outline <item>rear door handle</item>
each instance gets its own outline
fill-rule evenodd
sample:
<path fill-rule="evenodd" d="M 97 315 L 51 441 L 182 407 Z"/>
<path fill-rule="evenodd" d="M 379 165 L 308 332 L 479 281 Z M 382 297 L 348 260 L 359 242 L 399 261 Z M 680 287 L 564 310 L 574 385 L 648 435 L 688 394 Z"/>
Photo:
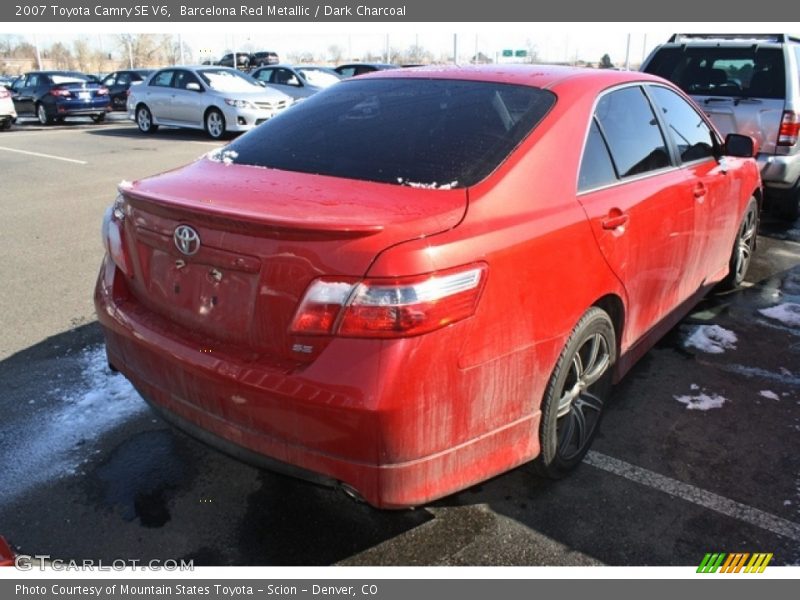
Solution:
<path fill-rule="evenodd" d="M 606 230 L 614 230 L 624 226 L 629 220 L 629 215 L 621 212 L 619 209 L 613 209 L 609 212 L 608 216 L 601 221 L 602 228 Z"/>

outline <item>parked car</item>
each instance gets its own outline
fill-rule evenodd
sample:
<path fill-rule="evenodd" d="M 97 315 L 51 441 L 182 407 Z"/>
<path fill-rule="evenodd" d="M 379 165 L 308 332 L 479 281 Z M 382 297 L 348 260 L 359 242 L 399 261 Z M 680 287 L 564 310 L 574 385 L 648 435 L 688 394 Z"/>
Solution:
<path fill-rule="evenodd" d="M 280 60 L 278 54 L 272 51 L 259 51 L 251 54 L 250 57 L 250 67 L 253 68 L 263 66 L 279 64 Z"/>
<path fill-rule="evenodd" d="M 0 87 L 10 88 L 13 84 L 17 77 L 5 76 L 0 76 Z"/>
<path fill-rule="evenodd" d="M 12 95 L 10 91 L 4 87 L 0 87 L 0 129 L 6 130 L 9 129 L 16 120 L 17 115 L 12 98 Z"/>
<path fill-rule="evenodd" d="M 333 69 L 344 78 L 347 78 L 377 71 L 395 69 L 400 68 L 396 65 L 381 63 L 354 63 L 350 64 L 339 65 Z"/>
<path fill-rule="evenodd" d="M 162 125 L 205 130 L 212 139 L 220 139 L 228 132 L 239 132 L 246 131 L 271 118 L 292 104 L 292 99 L 276 90 L 265 88 L 249 76 L 231 68 L 212 66 L 170 67 L 156 71 L 146 82 L 131 87 L 128 102 L 129 117 L 134 120 L 142 133 L 153 133 Z"/>
<path fill-rule="evenodd" d="M 272 87 L 292 97 L 295 101 L 304 99 L 340 81 L 342 77 L 332 69 L 324 67 L 312 66 L 299 66 L 277 65 L 275 66 L 263 67 L 251 72 L 251 76 L 258 81 L 264 82 L 268 87 Z"/>
<path fill-rule="evenodd" d="M 800 216 L 800 144 L 798 140 L 800 129 L 800 38 L 782 35 L 675 34 L 667 43 L 657 47 L 641 67 L 643 71 L 664 77 L 677 84 L 694 99 L 722 133 L 737 132 L 752 136 L 756 140 L 759 151 L 758 161 L 769 201 L 784 217 L 793 220 Z"/>
<path fill-rule="evenodd" d="M 102 80 L 102 84 L 108 88 L 113 110 L 127 110 L 127 101 L 128 91 L 132 85 L 140 83 L 146 79 L 148 75 L 153 74 L 153 69 L 134 69 L 132 70 L 123 70 L 114 72 L 108 75 Z"/>
<path fill-rule="evenodd" d="M 36 117 L 43 126 L 62 121 L 67 117 L 88 116 L 96 123 L 104 121 L 107 112 L 111 110 L 108 89 L 83 73 L 72 71 L 38 71 L 27 73 L 12 85 L 12 98 L 19 117 Z"/>
<path fill-rule="evenodd" d="M 423 504 L 535 459 L 539 473 L 558 478 L 580 463 L 595 434 L 612 385 L 716 283 L 734 287 L 744 278 L 755 245 L 761 187 L 752 138 L 731 133 L 723 143 L 711 123 L 676 86 L 648 74 L 559 67 L 493 65 L 420 72 L 399 69 L 347 80 L 322 91 L 218 151 L 183 168 L 125 185 L 103 221 L 107 252 L 97 282 L 95 302 L 110 361 L 166 419 L 207 442 L 260 463 L 338 485 L 375 506 L 395 508 Z"/>
<path fill-rule="evenodd" d="M 249 53 L 243 52 L 237 52 L 236 57 L 237 69 L 246 71 L 250 69 L 251 65 L 251 57 Z M 217 65 L 220 66 L 233 67 L 233 53 L 227 53 L 218 61 Z"/>

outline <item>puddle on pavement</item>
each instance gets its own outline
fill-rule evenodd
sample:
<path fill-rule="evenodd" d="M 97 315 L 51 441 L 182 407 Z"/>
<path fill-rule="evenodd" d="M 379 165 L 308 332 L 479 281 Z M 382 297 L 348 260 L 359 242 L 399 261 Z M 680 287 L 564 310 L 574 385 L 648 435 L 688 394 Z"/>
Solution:
<path fill-rule="evenodd" d="M 176 451 L 174 437 L 168 429 L 143 432 L 125 441 L 112 452 L 109 459 L 96 469 L 95 475 L 101 484 L 104 504 L 121 512 L 122 519 L 132 521 L 138 518 L 142 526 L 153 528 L 161 527 L 171 519 L 169 504 L 172 494 L 187 478 L 186 464 Z"/>

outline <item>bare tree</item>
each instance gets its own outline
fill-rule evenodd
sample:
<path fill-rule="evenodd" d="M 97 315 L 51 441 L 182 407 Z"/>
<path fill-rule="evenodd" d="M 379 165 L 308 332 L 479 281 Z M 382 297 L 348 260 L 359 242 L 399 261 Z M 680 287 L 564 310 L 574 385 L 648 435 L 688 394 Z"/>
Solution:
<path fill-rule="evenodd" d="M 60 42 L 56 42 L 45 52 L 46 56 L 52 60 L 55 68 L 58 69 L 71 69 L 75 68 L 74 59 L 71 50 L 66 46 Z"/>
<path fill-rule="evenodd" d="M 328 57 L 331 62 L 335 64 L 341 63 L 345 53 L 345 49 L 343 47 L 336 44 L 333 44 L 328 47 Z"/>

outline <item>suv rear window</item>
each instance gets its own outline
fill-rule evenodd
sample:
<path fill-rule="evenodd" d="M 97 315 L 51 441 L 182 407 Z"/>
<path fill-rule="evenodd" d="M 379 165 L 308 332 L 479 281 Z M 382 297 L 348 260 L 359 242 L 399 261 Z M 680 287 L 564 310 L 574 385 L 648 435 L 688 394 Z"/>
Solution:
<path fill-rule="evenodd" d="M 480 181 L 496 168 L 541 120 L 555 102 L 554 93 L 533 87 L 497 83 L 403 78 L 399 79 L 354 80 L 331 87 L 272 119 L 230 144 L 234 163 L 355 179 L 425 187 L 465 187 Z"/>
<path fill-rule="evenodd" d="M 649 73 L 664 77 L 681 87 L 686 93 L 696 95 L 785 99 L 785 74 L 783 52 L 778 48 L 758 48 L 753 46 L 731 47 L 689 47 L 666 47 L 659 50 L 644 70 Z"/>

